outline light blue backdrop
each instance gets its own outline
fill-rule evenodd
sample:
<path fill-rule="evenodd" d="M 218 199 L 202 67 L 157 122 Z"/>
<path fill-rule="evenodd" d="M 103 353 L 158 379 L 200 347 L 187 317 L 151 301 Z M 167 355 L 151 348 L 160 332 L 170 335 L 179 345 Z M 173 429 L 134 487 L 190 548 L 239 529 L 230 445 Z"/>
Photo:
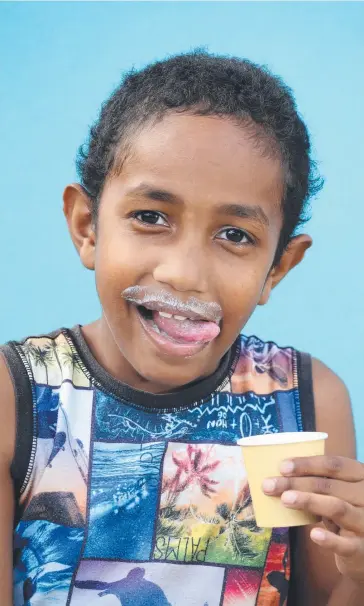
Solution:
<path fill-rule="evenodd" d="M 364 202 L 363 100 L 364 96 L 364 4 L 345 2 L 165 3 L 0 3 L 0 274 L 1 282 L 0 342 L 94 319 L 99 312 L 92 275 L 82 268 L 71 245 L 61 211 L 61 196 L 64 185 L 75 178 L 73 159 L 102 101 L 119 81 L 120 73 L 133 65 L 139 67 L 154 59 L 198 46 L 207 46 L 211 51 L 239 55 L 267 65 L 285 78 L 295 91 L 299 107 L 311 130 L 320 167 L 326 178 L 326 188 L 313 205 L 313 217 L 308 229 L 316 242 L 306 261 L 277 290 L 268 306 L 257 311 L 248 328 L 250 332 L 307 350 L 322 359 L 341 375 L 349 386 L 354 406 L 360 454 L 364 460 L 363 346 L 364 254 L 363 250 Z"/>

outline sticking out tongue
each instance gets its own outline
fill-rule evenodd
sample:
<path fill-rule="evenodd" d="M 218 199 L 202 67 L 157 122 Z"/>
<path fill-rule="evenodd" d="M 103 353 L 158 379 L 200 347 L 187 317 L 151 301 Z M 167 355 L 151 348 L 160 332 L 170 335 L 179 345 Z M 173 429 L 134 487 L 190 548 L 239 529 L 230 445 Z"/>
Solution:
<path fill-rule="evenodd" d="M 160 315 L 159 312 L 153 312 L 153 319 L 159 330 L 164 332 L 168 336 L 173 339 L 182 342 L 190 343 L 203 342 L 209 342 L 216 338 L 220 332 L 219 326 L 214 322 L 187 319 L 183 321 L 176 320 L 173 318 L 166 318 Z"/>

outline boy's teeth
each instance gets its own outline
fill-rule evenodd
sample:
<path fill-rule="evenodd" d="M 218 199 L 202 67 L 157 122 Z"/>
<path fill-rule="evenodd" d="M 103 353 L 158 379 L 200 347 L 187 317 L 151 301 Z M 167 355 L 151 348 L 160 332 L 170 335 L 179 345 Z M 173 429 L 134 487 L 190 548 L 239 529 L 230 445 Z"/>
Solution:
<path fill-rule="evenodd" d="M 161 316 L 168 319 L 171 319 L 172 317 L 176 320 L 181 322 L 187 319 L 186 317 L 177 315 L 173 315 L 169 313 L 160 311 L 159 314 Z"/>

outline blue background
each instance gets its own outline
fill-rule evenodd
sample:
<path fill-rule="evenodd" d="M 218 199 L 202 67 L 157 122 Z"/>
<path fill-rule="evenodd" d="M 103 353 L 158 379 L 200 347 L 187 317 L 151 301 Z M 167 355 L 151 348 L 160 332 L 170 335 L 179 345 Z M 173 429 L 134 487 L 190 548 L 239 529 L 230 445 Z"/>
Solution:
<path fill-rule="evenodd" d="M 349 2 L 163 3 L 28 3 L 0 3 L 0 263 L 1 293 L 0 342 L 95 319 L 99 311 L 92 274 L 82 268 L 70 242 L 61 209 L 63 186 L 75 178 L 74 156 L 103 100 L 118 82 L 122 71 L 174 53 L 205 45 L 212 52 L 242 56 L 267 65 L 286 80 L 295 92 L 299 108 L 311 130 L 316 156 L 326 180 L 324 191 L 313 203 L 313 218 L 307 229 L 314 239 L 314 245 L 303 264 L 293 272 L 275 292 L 268 306 L 257 310 L 246 331 L 283 345 L 292 344 L 320 358 L 333 368 L 347 383 L 353 400 L 360 455 L 364 458 L 364 407 L 362 401 L 364 262 L 363 246 L 364 86 L 364 3 Z"/>

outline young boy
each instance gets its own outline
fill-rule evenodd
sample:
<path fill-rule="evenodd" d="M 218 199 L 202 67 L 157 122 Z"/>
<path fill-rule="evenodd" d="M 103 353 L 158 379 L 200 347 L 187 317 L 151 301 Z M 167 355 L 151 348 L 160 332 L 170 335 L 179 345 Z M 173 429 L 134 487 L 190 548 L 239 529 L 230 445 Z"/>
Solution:
<path fill-rule="evenodd" d="M 272 289 L 302 260 L 312 241 L 308 235 L 294 235 L 304 219 L 307 200 L 321 188 L 310 155 L 310 140 L 289 89 L 268 71 L 249 62 L 196 52 L 153 64 L 140 72 L 130 72 L 104 106 L 78 161 L 80 184 L 69 185 L 64 191 L 64 209 L 73 242 L 85 267 L 94 271 L 103 315 L 92 324 L 7 344 L 1 351 L 0 461 L 0 581 L 2 606 L 39 605 L 226 606 L 324 605 L 364 605 L 364 466 L 355 460 L 355 440 L 348 392 L 339 378 L 323 364 L 298 351 L 239 335 L 256 306 L 267 303 Z M 261 490 L 281 498 L 286 507 L 308 510 L 324 521 L 315 527 L 263 529 L 256 525 L 238 440 L 245 435 L 317 429 L 328 433 L 327 455 L 282 462 L 282 478 L 268 478 Z"/>

